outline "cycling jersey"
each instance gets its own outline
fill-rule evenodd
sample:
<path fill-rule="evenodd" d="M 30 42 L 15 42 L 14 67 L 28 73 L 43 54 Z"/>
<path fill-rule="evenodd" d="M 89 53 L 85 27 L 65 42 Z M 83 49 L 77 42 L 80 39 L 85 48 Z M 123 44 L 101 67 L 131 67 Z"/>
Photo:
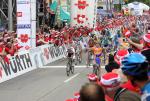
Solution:
<path fill-rule="evenodd" d="M 95 55 L 98 55 L 102 53 L 102 48 L 101 47 L 97 48 L 98 47 L 92 47 L 92 51 L 93 51 Z"/>

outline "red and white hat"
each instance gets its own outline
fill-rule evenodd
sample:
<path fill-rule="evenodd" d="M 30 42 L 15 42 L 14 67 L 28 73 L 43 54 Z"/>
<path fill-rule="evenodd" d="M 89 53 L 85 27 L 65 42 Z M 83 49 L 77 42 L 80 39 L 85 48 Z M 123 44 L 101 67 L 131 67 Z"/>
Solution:
<path fill-rule="evenodd" d="M 125 37 L 130 37 L 131 36 L 131 32 L 128 30 L 129 31 L 125 32 Z"/>
<path fill-rule="evenodd" d="M 80 95 L 79 91 L 78 93 L 77 91 L 75 94 L 74 92 L 74 97 L 78 99 L 79 99 Z"/>
<path fill-rule="evenodd" d="M 143 37 L 144 41 L 148 43 L 149 47 L 150 45 L 150 34 L 145 34 Z"/>
<path fill-rule="evenodd" d="M 109 88 L 117 87 L 119 84 L 120 86 L 121 78 L 117 73 L 113 73 L 111 72 L 109 73 L 104 74 L 101 78 L 101 81 L 100 82 L 102 86 Z"/>
<path fill-rule="evenodd" d="M 129 54 L 128 50 L 122 49 L 123 50 L 118 50 L 114 58 L 115 61 L 120 65 L 121 65 L 121 60 L 126 56 Z"/>
<path fill-rule="evenodd" d="M 73 99 L 68 99 L 64 101 L 79 101 L 75 98 L 71 98 Z"/>
<path fill-rule="evenodd" d="M 150 43 L 150 34 L 145 34 L 143 37 L 143 38 L 145 41 Z"/>
<path fill-rule="evenodd" d="M 88 74 L 88 78 L 90 81 L 94 81 L 98 79 L 98 77 L 94 74 Z"/>

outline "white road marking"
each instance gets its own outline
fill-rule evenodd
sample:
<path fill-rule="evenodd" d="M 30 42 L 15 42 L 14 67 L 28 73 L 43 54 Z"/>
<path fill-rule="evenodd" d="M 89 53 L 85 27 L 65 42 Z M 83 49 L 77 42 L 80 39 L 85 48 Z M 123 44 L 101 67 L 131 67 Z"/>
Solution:
<path fill-rule="evenodd" d="M 80 73 L 78 73 L 76 74 L 64 81 L 66 83 L 70 81 L 74 78 L 78 76 Z"/>
<path fill-rule="evenodd" d="M 60 66 L 44 66 L 41 68 L 66 68 L 66 66 L 62 66 L 64 65 Z M 86 65 L 83 65 L 79 66 L 75 66 L 75 68 L 87 68 L 87 66 Z M 101 66 L 101 68 L 105 68 L 105 66 Z M 89 66 L 90 69 L 92 66 Z"/>

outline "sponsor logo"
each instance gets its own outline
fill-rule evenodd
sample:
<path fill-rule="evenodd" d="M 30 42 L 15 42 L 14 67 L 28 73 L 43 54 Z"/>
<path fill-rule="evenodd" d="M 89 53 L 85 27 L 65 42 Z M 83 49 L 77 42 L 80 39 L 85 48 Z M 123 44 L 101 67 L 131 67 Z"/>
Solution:
<path fill-rule="evenodd" d="M 74 5 L 78 6 L 79 9 L 84 9 L 88 6 L 90 5 L 88 4 L 87 3 L 87 2 L 83 0 L 84 1 L 78 0 L 78 3 Z"/>
<path fill-rule="evenodd" d="M 22 17 L 22 12 L 17 12 L 17 17 Z"/>
<path fill-rule="evenodd" d="M 1 66 L 2 66 L 0 70 L 0 74 L 1 72 L 0 77 L 2 77 L 1 69 L 2 71 L 3 69 L 3 71 L 6 76 L 14 75 L 14 73 L 17 74 L 17 73 L 25 70 L 29 68 L 32 68 L 33 64 L 32 66 L 32 63 L 29 53 L 25 54 L 19 56 L 13 57 L 10 59 L 10 64 L 8 64 L 8 63 L 4 61 L 0 61 Z"/>
<path fill-rule="evenodd" d="M 26 45 L 28 46 L 25 46 L 25 49 L 28 50 L 30 49 L 30 46 Z"/>
<path fill-rule="evenodd" d="M 44 55 L 48 61 L 49 58 L 49 51 L 46 47 L 44 50 Z"/>
<path fill-rule="evenodd" d="M 31 28 L 31 24 L 18 24 L 17 27 L 19 29 L 30 29 Z"/>
<path fill-rule="evenodd" d="M 29 39 L 29 38 L 28 34 L 21 34 L 19 38 L 17 39 L 21 39 L 19 40 L 23 43 L 27 43 Z"/>

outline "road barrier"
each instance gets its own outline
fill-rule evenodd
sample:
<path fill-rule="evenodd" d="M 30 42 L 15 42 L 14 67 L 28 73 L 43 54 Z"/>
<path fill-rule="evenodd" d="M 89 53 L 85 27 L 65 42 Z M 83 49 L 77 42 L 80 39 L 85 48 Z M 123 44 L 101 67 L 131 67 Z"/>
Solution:
<path fill-rule="evenodd" d="M 60 59 L 63 58 L 66 53 L 66 47 L 65 45 L 63 46 L 44 45 L 42 46 L 41 46 L 31 49 L 27 51 L 22 51 L 20 52 L 15 56 L 9 58 L 10 63 L 9 64 L 3 60 L 1 61 L 0 62 L 0 83 L 13 78 L 28 72 L 38 68 L 43 68 L 41 67 L 50 63 Z"/>

